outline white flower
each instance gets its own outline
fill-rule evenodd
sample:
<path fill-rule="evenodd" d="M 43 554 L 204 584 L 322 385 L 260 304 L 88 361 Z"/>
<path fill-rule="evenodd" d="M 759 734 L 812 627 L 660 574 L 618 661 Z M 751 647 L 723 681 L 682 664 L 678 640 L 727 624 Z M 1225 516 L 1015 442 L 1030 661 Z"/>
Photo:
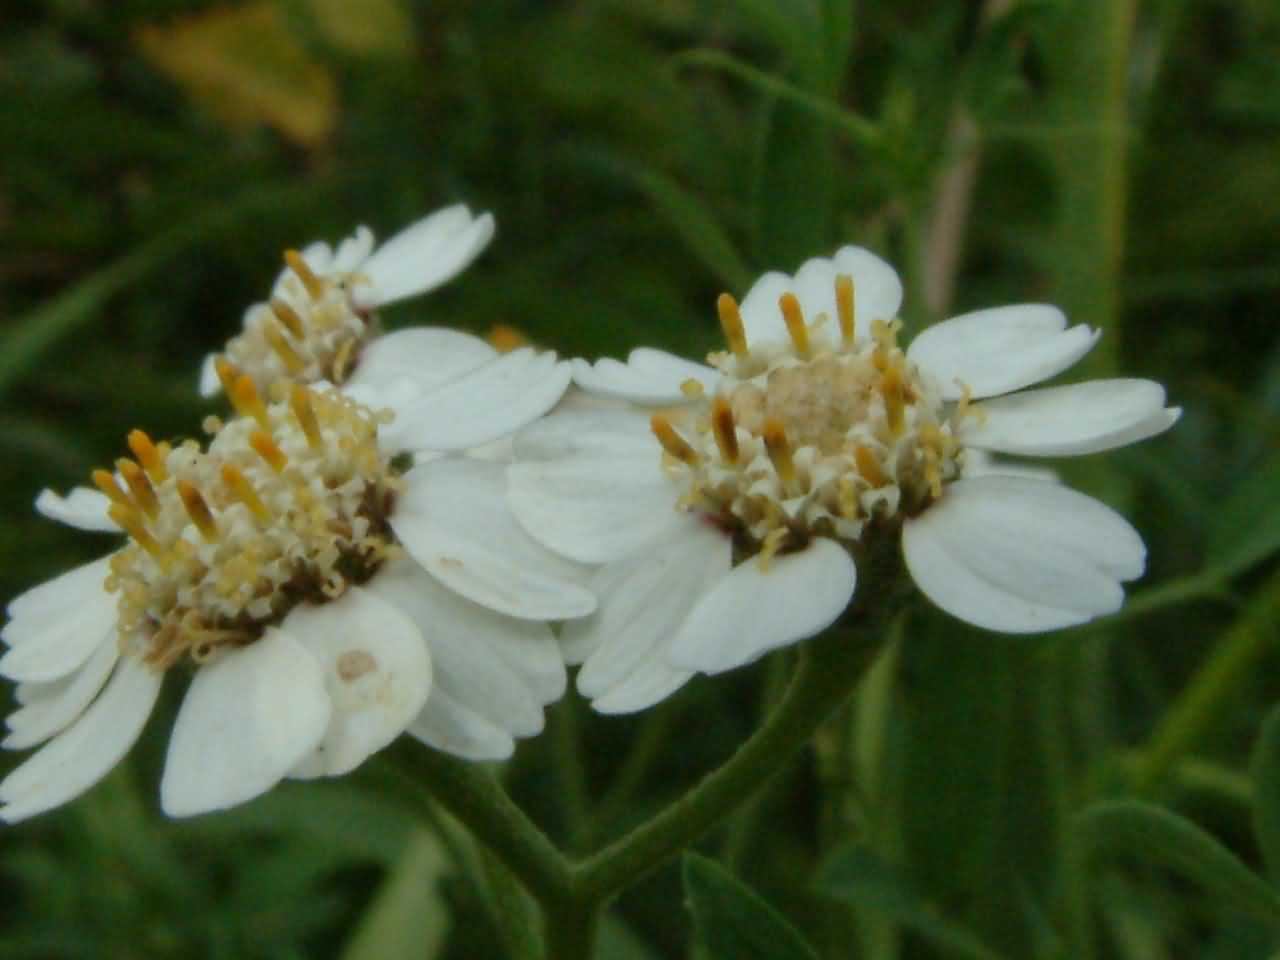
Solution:
<path fill-rule="evenodd" d="M 523 348 L 501 354 L 478 337 L 440 328 L 413 328 L 382 335 L 374 311 L 381 306 L 437 288 L 464 270 L 487 245 L 494 233 L 494 218 L 487 213 L 475 218 L 465 205 L 456 205 L 438 211 L 410 225 L 375 250 L 373 233 L 362 225 L 333 251 L 327 243 L 313 243 L 300 253 L 289 251 L 268 302 L 252 305 L 245 314 L 242 332 L 228 342 L 224 355 L 208 355 L 201 373 L 200 392 L 209 397 L 227 386 L 219 372 L 220 360 L 249 375 L 259 389 L 267 393 L 275 382 L 334 383 L 364 404 L 394 411 L 398 419 L 381 432 L 381 441 L 391 450 L 459 451 L 501 438 L 552 409 L 570 382 L 570 370 L 552 353 Z"/>
<path fill-rule="evenodd" d="M 124 529 L 130 539 L 116 552 L 29 590 L 9 604 L 0 674 L 16 682 L 20 707 L 8 717 L 7 749 L 44 746 L 0 783 L 0 820 L 17 821 L 73 799 L 111 769 L 134 743 L 153 707 L 167 669 L 193 673 L 169 743 L 161 792 L 163 808 L 174 817 L 224 808 L 258 796 L 283 778 L 340 775 L 406 731 L 433 746 L 473 759 L 500 759 L 543 726 L 542 708 L 564 692 L 564 665 L 546 620 L 580 616 L 595 608 L 576 567 L 542 549 L 523 533 L 503 504 L 505 464 L 457 458 L 418 465 L 402 473 L 377 440 L 383 416 L 336 391 L 295 386 L 276 402 L 266 404 L 244 374 L 229 391 L 240 414 L 226 423 L 209 421 L 210 443 L 155 444 L 139 430 L 128 436 L 135 457 L 93 477 L 103 493 L 41 494 L 40 509 L 82 529 Z"/>
<path fill-rule="evenodd" d="M 591 584 L 601 604 L 595 616 L 566 625 L 561 642 L 569 662 L 584 662 L 577 684 L 602 712 L 634 711 L 663 698 L 697 672 L 722 672 L 822 630 L 840 617 L 854 594 L 859 564 L 882 565 L 900 537 L 907 568 L 924 593 L 949 613 L 978 626 L 1017 634 L 1061 628 L 1115 611 L 1124 599 L 1120 584 L 1142 574 L 1146 551 L 1136 531 L 1112 509 L 1054 482 L 1046 470 L 988 461 L 980 450 L 1037 456 L 1068 456 L 1110 449 L 1160 433 L 1178 419 L 1159 384 L 1142 380 L 1105 380 L 1013 393 L 1065 370 L 1087 352 L 1098 336 L 1048 305 L 1011 306 L 955 317 L 922 333 L 905 352 L 896 344 L 902 287 L 892 267 L 865 250 L 846 246 L 830 259 L 810 259 L 794 277 L 771 272 L 756 282 L 740 307 L 726 294 L 718 307 L 730 349 L 702 366 L 651 349 L 634 350 L 626 361 L 575 362 L 575 378 L 582 388 L 632 402 L 631 410 L 555 414 L 517 434 L 508 487 L 512 510 L 530 534 L 569 559 L 600 565 Z"/>

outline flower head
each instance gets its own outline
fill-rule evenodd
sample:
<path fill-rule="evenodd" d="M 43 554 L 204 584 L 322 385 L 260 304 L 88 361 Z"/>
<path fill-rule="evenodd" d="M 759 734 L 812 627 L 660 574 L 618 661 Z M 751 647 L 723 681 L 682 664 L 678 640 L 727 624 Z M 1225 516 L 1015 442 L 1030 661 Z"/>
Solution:
<path fill-rule="evenodd" d="M 1013 306 L 956 317 L 923 333 L 905 350 L 897 343 L 902 286 L 892 268 L 865 250 L 847 246 L 833 257 L 810 260 L 794 276 L 766 273 L 739 304 L 724 294 L 717 305 L 728 348 L 703 367 L 650 350 L 635 351 L 627 361 L 577 362 L 575 376 L 584 388 L 659 409 L 551 417 L 518 437 L 509 499 L 528 531 L 568 557 L 602 565 L 594 582 L 602 604 L 597 615 L 564 630 L 569 659 L 586 660 L 578 685 L 605 710 L 637 709 L 667 694 L 695 672 L 725 670 L 825 628 L 843 612 L 853 596 L 859 565 L 900 537 L 907 568 L 926 595 L 955 616 L 995 630 L 1030 632 L 1064 627 L 1116 610 L 1123 600 L 1120 583 L 1142 573 L 1145 552 L 1137 533 L 1111 509 L 1061 486 L 969 462 L 972 451 L 1067 456 L 1110 449 L 1163 431 L 1177 419 L 1158 384 L 1139 380 L 1102 381 L 1012 393 L 1063 371 L 1087 352 L 1098 336 L 1047 305 Z"/>
<path fill-rule="evenodd" d="M 437 211 L 404 229 L 375 250 L 373 234 L 363 225 L 334 250 L 324 242 L 284 253 L 285 264 L 267 302 L 254 304 L 246 312 L 242 331 L 228 342 L 223 354 L 207 356 L 201 373 L 200 392 L 210 397 L 226 387 L 218 362 L 232 364 L 265 393 L 278 383 L 333 384 L 364 404 L 396 414 L 379 433 L 380 444 L 391 452 L 464 450 L 504 437 L 551 409 L 561 398 L 571 379 L 570 369 L 551 352 L 522 347 L 501 354 L 480 338 L 452 330 L 417 327 L 383 334 L 375 311 L 381 306 L 435 289 L 463 271 L 487 245 L 494 233 L 494 218 L 487 213 L 475 218 L 465 205 L 457 205 Z"/>
<path fill-rule="evenodd" d="M 499 758 L 511 753 L 512 739 L 541 729 L 543 707 L 563 691 L 563 665 L 544 620 L 587 614 L 595 600 L 577 584 L 577 571 L 532 543 L 506 514 L 502 499 L 502 465 L 461 459 L 400 469 L 378 439 L 390 413 L 370 409 L 337 390 L 278 385 L 269 399 L 259 392 L 252 378 L 224 364 L 221 372 L 236 413 L 226 422 L 209 418 L 210 442 L 156 443 L 139 430 L 128 436 L 133 456 L 93 475 L 99 496 L 84 491 L 64 499 L 42 494 L 44 508 L 79 526 L 124 531 L 128 541 L 114 553 L 28 591 L 10 604 L 0 673 L 18 682 L 19 709 L 8 718 L 10 749 L 49 742 L 0 784 L 0 818 L 14 821 L 56 806 L 88 788 L 121 758 L 142 730 L 167 671 L 193 673 L 169 746 L 161 792 L 163 807 L 173 816 L 218 809 L 251 799 L 284 778 L 343 774 L 406 730 L 430 744 L 472 758 Z M 443 515 L 459 472 L 466 475 L 473 510 L 489 509 L 484 542 L 471 543 Z"/>

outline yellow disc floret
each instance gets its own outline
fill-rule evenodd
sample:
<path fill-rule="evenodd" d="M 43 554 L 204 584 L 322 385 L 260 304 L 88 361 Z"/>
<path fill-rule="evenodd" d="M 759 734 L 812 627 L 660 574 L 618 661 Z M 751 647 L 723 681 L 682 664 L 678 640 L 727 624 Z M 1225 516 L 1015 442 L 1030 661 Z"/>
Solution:
<path fill-rule="evenodd" d="M 93 480 L 111 500 L 110 514 L 131 539 L 112 559 L 107 588 L 118 594 L 118 625 L 122 647 L 163 669 L 188 656 L 201 661 L 221 647 L 250 644 L 300 602 L 323 602 L 364 581 L 397 550 L 388 520 L 398 485 L 394 469 L 377 447 L 377 428 L 384 418 L 338 393 L 296 387 L 265 403 L 248 376 L 225 364 L 221 371 L 238 414 L 226 423 L 209 422 L 213 435 L 205 449 L 193 439 L 177 445 L 155 444 L 139 430 L 130 434 L 129 445 L 138 460 L 118 460 L 118 475 L 96 470 Z"/>
<path fill-rule="evenodd" d="M 725 375 L 715 394 L 705 402 L 655 416 L 652 425 L 671 473 L 686 478 L 689 486 L 681 507 L 701 512 L 735 532 L 761 558 L 802 545 L 815 535 L 858 541 L 871 521 L 915 514 L 943 494 L 943 486 L 959 477 L 963 453 L 956 437 L 960 419 L 974 414 L 967 403 L 944 403 L 938 385 L 910 362 L 896 342 L 900 322 L 877 319 L 858 330 L 852 278 L 844 274 L 834 279 L 838 337 L 812 335 L 823 315 L 808 324 L 797 296 L 785 292 L 777 304 L 791 343 L 752 351 L 736 301 L 726 294 L 716 304 L 730 350 L 709 358 Z"/>

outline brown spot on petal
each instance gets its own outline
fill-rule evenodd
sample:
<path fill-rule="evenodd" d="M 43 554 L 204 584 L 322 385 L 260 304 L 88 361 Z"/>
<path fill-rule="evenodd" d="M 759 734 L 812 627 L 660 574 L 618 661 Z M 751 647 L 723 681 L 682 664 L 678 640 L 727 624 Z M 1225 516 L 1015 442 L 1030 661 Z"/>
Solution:
<path fill-rule="evenodd" d="M 358 650 L 344 653 L 337 659 L 336 668 L 339 678 L 346 683 L 351 683 L 363 676 L 377 669 L 377 660 L 367 651 Z"/>

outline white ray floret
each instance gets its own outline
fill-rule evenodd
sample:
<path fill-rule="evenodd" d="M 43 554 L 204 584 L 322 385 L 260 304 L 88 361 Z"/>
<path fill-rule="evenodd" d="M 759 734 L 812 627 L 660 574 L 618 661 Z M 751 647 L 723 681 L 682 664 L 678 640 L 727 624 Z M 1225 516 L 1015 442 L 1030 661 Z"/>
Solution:
<path fill-rule="evenodd" d="M 1085 354 L 1099 335 L 1047 305 L 1010 306 L 958 316 L 925 331 L 904 351 L 897 343 L 902 286 L 891 266 L 864 249 L 845 247 L 833 257 L 810 260 L 793 276 L 773 272 L 760 277 L 740 305 L 726 293 L 716 304 L 728 347 L 702 366 L 651 350 L 634 350 L 626 361 L 575 362 L 578 386 L 631 405 L 629 410 L 555 413 L 516 436 L 507 494 L 512 511 L 530 535 L 567 558 L 599 566 L 591 583 L 601 602 L 596 614 L 567 626 L 561 639 L 567 661 L 582 664 L 578 687 L 603 712 L 638 710 L 666 696 L 696 672 L 717 673 L 823 630 L 840 617 L 853 598 L 861 560 L 893 554 L 900 536 L 907 569 L 934 603 L 969 623 L 1013 633 L 1058 629 L 1116 611 L 1123 600 L 1122 583 L 1142 575 L 1145 555 L 1137 532 L 1113 510 L 1055 483 L 1052 470 L 992 459 L 990 453 L 1063 457 L 1102 451 L 1159 434 L 1179 419 L 1158 383 L 1133 379 L 1106 380 L 1014 392 L 1059 374 Z"/>

